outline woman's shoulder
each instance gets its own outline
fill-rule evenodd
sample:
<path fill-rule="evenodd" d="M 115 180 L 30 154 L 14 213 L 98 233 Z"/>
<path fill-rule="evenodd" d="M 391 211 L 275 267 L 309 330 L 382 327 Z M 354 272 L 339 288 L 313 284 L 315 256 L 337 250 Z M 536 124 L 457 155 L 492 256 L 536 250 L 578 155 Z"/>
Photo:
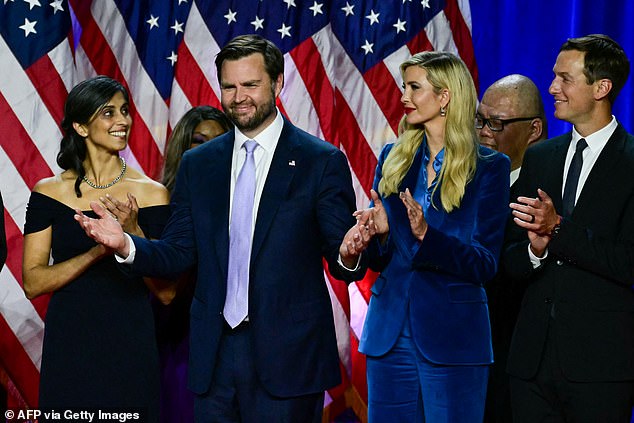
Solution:
<path fill-rule="evenodd" d="M 76 178 L 73 172 L 67 170 L 59 174 L 39 180 L 33 188 L 33 192 L 39 193 L 55 199 L 61 198 L 68 189 L 73 187 Z"/>
<path fill-rule="evenodd" d="M 169 192 L 165 186 L 145 175 L 135 170 L 132 170 L 126 181 L 128 185 L 128 191 L 136 197 L 140 208 L 152 206 L 169 204 Z"/>

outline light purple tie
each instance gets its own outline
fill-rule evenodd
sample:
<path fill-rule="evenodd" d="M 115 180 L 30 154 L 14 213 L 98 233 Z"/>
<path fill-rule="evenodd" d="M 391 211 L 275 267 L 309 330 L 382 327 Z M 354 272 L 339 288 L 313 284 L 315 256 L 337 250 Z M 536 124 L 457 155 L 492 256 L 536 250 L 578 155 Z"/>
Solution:
<path fill-rule="evenodd" d="M 238 176 L 234 191 L 230 227 L 229 263 L 228 268 L 227 289 L 224 310 L 225 321 L 233 328 L 237 327 L 248 315 L 248 293 L 250 253 L 252 230 L 252 221 L 256 182 L 255 173 L 255 162 L 253 152 L 258 145 L 256 141 L 248 140 L 243 145 L 246 151 L 246 158 Z"/>

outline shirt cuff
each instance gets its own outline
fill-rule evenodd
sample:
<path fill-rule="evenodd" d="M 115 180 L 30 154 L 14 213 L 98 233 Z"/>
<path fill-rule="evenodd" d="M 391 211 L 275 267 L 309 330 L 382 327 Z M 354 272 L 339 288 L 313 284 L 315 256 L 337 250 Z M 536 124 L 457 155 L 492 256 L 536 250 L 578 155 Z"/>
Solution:
<path fill-rule="evenodd" d="M 361 254 L 359 255 L 355 268 L 351 269 L 349 268 L 343 263 L 341 255 L 339 254 L 337 261 L 340 266 L 346 270 L 352 272 L 356 272 L 360 267 Z"/>
<path fill-rule="evenodd" d="M 123 257 L 117 254 L 115 254 L 115 258 L 118 263 L 125 264 L 132 264 L 134 261 L 136 250 L 135 244 L 134 243 L 130 235 L 124 232 L 124 236 L 127 238 L 129 247 L 129 253 L 127 257 Z"/>
<path fill-rule="evenodd" d="M 541 257 L 537 257 L 532 251 L 529 243 L 528 247 L 528 251 L 530 260 L 533 267 L 535 269 L 541 266 L 543 260 L 545 260 L 548 256 L 548 249 L 546 249 L 543 256 Z"/>

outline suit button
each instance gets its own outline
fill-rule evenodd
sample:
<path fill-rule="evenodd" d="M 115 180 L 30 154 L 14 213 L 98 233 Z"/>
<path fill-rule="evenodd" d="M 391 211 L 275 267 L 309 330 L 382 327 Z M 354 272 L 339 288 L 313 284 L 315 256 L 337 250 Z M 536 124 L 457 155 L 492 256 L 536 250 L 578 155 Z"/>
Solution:
<path fill-rule="evenodd" d="M 558 260 L 557 259 L 556 264 L 560 266 L 563 265 L 563 261 L 562 260 Z"/>
<path fill-rule="evenodd" d="M 547 298 L 543 301 L 547 304 L 551 304 L 552 303 L 552 299 L 551 298 Z"/>

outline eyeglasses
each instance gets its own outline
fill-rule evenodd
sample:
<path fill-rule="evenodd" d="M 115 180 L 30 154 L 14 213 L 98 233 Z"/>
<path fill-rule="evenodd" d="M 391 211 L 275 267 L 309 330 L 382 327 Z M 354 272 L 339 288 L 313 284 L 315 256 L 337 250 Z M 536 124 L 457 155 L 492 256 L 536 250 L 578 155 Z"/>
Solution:
<path fill-rule="evenodd" d="M 508 119 L 501 119 L 495 118 L 487 119 L 480 116 L 476 116 L 475 121 L 475 129 L 482 129 L 486 124 L 492 132 L 499 132 L 504 130 L 504 125 L 520 121 L 526 121 L 534 119 L 540 116 L 528 117 L 524 117 Z"/>

